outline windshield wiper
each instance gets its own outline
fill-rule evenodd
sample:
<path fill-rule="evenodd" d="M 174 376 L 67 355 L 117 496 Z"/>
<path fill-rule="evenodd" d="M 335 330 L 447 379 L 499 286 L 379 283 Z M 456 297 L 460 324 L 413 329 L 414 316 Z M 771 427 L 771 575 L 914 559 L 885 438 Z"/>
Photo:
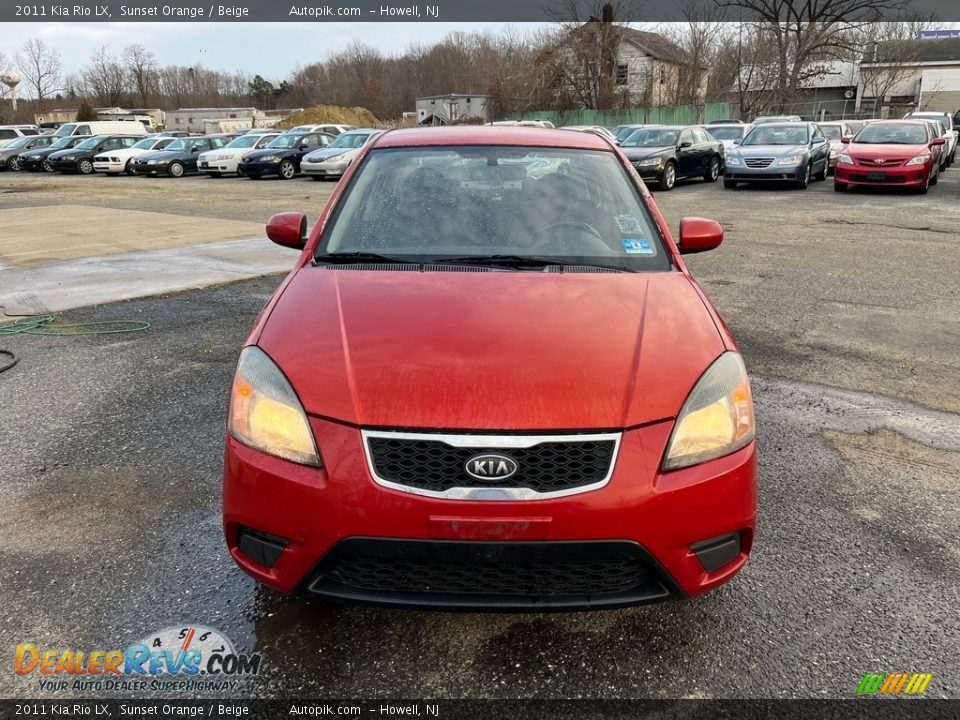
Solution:
<path fill-rule="evenodd" d="M 393 256 L 369 252 L 356 251 L 358 252 L 338 253 L 325 253 L 314 256 L 314 263 L 348 264 L 374 262 L 378 263 L 401 264 L 422 264 L 418 261 L 415 261 Z"/>
<path fill-rule="evenodd" d="M 450 258 L 446 257 L 433 260 L 428 264 L 457 264 L 491 266 L 499 266 L 511 268 L 542 268 L 550 266 L 556 266 L 565 267 L 569 266 L 588 267 L 618 271 L 631 271 L 622 267 L 575 261 L 546 256 L 523 256 L 507 254 L 494 254 L 490 255 L 482 255 L 455 257 Z"/>

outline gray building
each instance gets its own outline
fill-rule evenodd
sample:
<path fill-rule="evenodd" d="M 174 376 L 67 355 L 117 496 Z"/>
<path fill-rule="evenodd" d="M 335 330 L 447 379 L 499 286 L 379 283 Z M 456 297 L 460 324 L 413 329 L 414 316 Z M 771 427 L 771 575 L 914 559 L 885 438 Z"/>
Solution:
<path fill-rule="evenodd" d="M 166 112 L 166 118 L 165 129 L 203 133 L 207 125 L 206 121 L 240 121 L 244 127 L 258 127 L 257 121 L 261 113 L 254 107 L 236 107 L 234 108 L 181 108 L 177 110 Z"/>
<path fill-rule="evenodd" d="M 446 94 L 416 98 L 416 122 L 421 125 L 445 125 L 472 120 L 482 122 L 489 121 L 486 107 L 488 96 L 476 94 Z"/>

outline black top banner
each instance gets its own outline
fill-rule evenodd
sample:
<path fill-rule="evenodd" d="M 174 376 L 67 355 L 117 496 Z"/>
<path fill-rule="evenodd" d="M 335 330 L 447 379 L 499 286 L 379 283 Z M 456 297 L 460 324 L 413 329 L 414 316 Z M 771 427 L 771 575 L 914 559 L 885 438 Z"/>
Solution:
<path fill-rule="evenodd" d="M 0 5 L 0 22 L 404 22 L 527 22 L 584 21 L 602 14 L 603 0 L 227 0 L 223 3 L 204 0 L 85 0 L 79 2 L 12 2 L 4 0 Z M 792 0 L 779 5 L 785 19 L 799 18 L 804 21 L 833 21 L 839 19 L 850 22 L 900 19 L 905 14 L 916 18 L 960 21 L 960 3 L 949 0 Z M 772 5 L 758 0 L 622 0 L 613 3 L 616 22 L 671 22 L 721 20 L 734 22 L 762 19 L 756 8 Z"/>

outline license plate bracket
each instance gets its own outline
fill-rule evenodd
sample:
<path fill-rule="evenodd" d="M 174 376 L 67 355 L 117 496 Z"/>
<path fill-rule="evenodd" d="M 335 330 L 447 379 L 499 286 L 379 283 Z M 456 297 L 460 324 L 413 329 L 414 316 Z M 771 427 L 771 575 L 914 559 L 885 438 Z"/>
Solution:
<path fill-rule="evenodd" d="M 870 172 L 866 174 L 868 180 L 886 180 L 886 172 Z"/>

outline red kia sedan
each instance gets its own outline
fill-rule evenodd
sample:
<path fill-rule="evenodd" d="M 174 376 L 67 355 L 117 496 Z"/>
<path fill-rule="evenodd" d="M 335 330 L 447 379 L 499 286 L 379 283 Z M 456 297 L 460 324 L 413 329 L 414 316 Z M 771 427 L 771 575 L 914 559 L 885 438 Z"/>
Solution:
<path fill-rule="evenodd" d="M 931 124 L 921 120 L 874 121 L 864 126 L 853 138 L 845 137 L 840 140 L 845 146 L 838 156 L 834 180 L 834 190 L 841 192 L 852 186 L 892 186 L 912 188 L 923 193 L 938 182 L 940 159 L 944 139 L 933 134 Z"/>
<path fill-rule="evenodd" d="M 272 588 L 326 598 L 397 606 L 496 610 L 605 608 L 701 594 L 730 580 L 746 563 L 755 531 L 756 481 L 753 407 L 747 373 L 731 333 L 689 273 L 681 255 L 717 248 L 724 234 L 716 222 L 698 218 L 681 219 L 676 242 L 639 176 L 620 151 L 599 136 L 554 129 L 483 127 L 388 130 L 364 149 L 341 180 L 310 233 L 304 214 L 284 213 L 271 218 L 266 232 L 274 242 L 302 250 L 298 263 L 263 310 L 241 354 L 232 390 L 225 450 L 224 525 L 229 551 L 242 570 Z"/>

